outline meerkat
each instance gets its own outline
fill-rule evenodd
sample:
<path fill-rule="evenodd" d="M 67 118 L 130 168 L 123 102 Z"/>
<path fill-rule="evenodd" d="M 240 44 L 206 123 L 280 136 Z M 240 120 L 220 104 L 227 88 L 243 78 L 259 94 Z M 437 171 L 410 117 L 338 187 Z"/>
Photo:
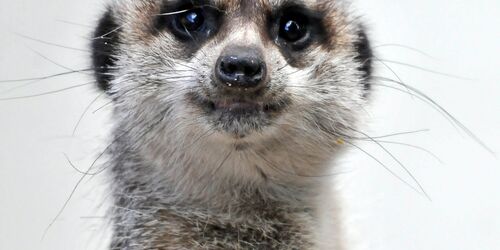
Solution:
<path fill-rule="evenodd" d="M 92 59 L 98 86 L 111 97 L 113 105 L 113 118 L 116 123 L 108 152 L 110 177 L 114 203 L 112 208 L 113 234 L 110 249 L 348 249 L 343 232 L 339 206 L 335 205 L 336 193 L 330 193 L 329 175 L 335 168 L 335 161 L 345 147 L 345 141 L 354 136 L 360 115 L 370 96 L 372 68 L 372 51 L 363 25 L 347 4 L 337 0 L 116 0 L 109 3 L 97 26 L 92 43 Z M 328 233 L 321 229 L 330 228 Z"/>

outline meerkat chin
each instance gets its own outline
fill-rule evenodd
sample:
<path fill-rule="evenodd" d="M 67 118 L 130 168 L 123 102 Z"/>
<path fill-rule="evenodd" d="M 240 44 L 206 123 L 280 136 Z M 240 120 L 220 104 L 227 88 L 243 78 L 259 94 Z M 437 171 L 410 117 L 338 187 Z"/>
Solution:
<path fill-rule="evenodd" d="M 370 92 L 371 52 L 368 39 L 358 19 L 341 0 L 115 0 L 109 4 L 96 29 L 92 45 L 95 73 L 99 86 L 113 101 L 115 127 L 109 153 L 114 203 L 112 213 L 115 227 L 110 249 L 346 249 L 338 209 L 333 209 L 327 219 L 321 217 L 327 206 L 323 196 L 328 193 L 328 178 L 321 178 L 332 172 L 333 162 L 343 147 L 343 141 L 354 135 L 359 114 L 365 105 Z M 330 223 L 331 234 L 322 233 L 326 221 Z"/>

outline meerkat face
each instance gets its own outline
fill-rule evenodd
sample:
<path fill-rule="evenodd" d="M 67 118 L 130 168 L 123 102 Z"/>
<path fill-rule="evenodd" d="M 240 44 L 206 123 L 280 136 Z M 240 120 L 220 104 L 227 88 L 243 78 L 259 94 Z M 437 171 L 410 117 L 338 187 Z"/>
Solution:
<path fill-rule="evenodd" d="M 200 131 L 212 131 L 211 136 L 233 144 L 244 141 L 253 142 L 273 139 L 301 143 L 321 146 L 327 134 L 332 136 L 326 138 L 331 141 L 334 135 L 348 134 L 347 129 L 354 126 L 358 111 L 362 109 L 370 88 L 369 81 L 371 70 L 371 52 L 366 35 L 355 17 L 336 1 L 325 0 L 153 0 L 120 0 L 112 3 L 108 11 L 101 20 L 93 42 L 93 59 L 99 84 L 114 100 L 117 112 L 124 122 L 123 126 L 128 130 L 144 131 L 153 125 L 165 124 L 176 137 L 190 137 Z"/>

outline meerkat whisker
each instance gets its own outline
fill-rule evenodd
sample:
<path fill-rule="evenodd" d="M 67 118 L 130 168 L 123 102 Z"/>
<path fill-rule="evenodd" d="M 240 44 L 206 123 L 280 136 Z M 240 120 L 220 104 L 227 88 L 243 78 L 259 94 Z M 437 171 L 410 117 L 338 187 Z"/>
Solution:
<path fill-rule="evenodd" d="M 363 153 L 375 161 L 381 166 L 390 174 L 396 178 L 401 182 L 403 183 L 408 187 L 417 193 L 426 196 L 427 199 L 431 199 L 424 194 L 422 194 L 422 190 L 416 188 L 408 182 L 402 178 L 398 175 L 386 165 L 381 161 L 377 158 L 375 157 L 367 151 L 362 148 L 359 146 L 353 143 L 346 141 L 346 143 L 361 151 Z"/>
<path fill-rule="evenodd" d="M 104 93 L 100 93 L 87 105 L 83 112 L 80 116 L 77 122 L 74 127 L 72 132 L 72 136 L 75 136 L 79 127 L 85 116 L 91 108 L 99 99 L 100 98 L 104 95 Z"/>
<path fill-rule="evenodd" d="M 419 90 L 413 87 L 408 85 L 401 82 L 386 78 L 380 77 L 376 77 L 379 79 L 387 82 L 394 83 L 398 85 L 403 86 L 409 89 L 423 99 L 431 103 L 433 107 L 437 108 L 441 112 L 448 118 L 451 119 L 452 123 L 460 128 L 460 130 L 464 132 L 479 145 L 484 149 L 494 156 L 495 154 L 493 150 L 491 149 L 477 136 L 466 126 L 459 120 L 454 116 L 447 110 L 430 97 Z"/>
<path fill-rule="evenodd" d="M 59 19 L 56 19 L 55 21 L 66 24 L 77 26 L 83 27 L 91 29 L 95 28 L 93 26 L 84 24 L 78 23 L 71 21 Z"/>
<path fill-rule="evenodd" d="M 46 41 L 36 38 L 31 37 L 26 35 L 15 32 L 14 33 L 14 34 L 22 38 L 36 42 L 47 45 L 65 49 L 81 52 L 91 53 L 90 52 L 92 51 L 85 49 L 75 48 L 73 47 L 62 45 L 59 44 Z"/>
<path fill-rule="evenodd" d="M 64 92 L 78 88 L 79 88 L 95 84 L 97 82 L 93 81 L 91 82 L 75 85 L 68 87 L 56 90 L 50 91 L 45 92 L 31 95 L 19 96 L 10 97 L 4 98 L 0 98 L 0 101 L 10 101 L 28 99 L 35 98 L 44 96 L 51 95 Z"/>
<path fill-rule="evenodd" d="M 378 140 L 376 141 L 382 144 L 388 144 L 404 146 L 419 150 L 427 154 L 432 157 L 439 162 L 439 163 L 444 164 L 444 163 L 436 154 L 429 150 L 420 146 L 410 144 L 401 142 L 391 141 L 382 140 Z M 371 140 L 364 139 L 364 141 L 372 142 L 371 141 Z"/>
<path fill-rule="evenodd" d="M 87 68 L 88 69 L 74 70 L 55 74 L 41 77 L 25 78 L 20 79 L 4 80 L 0 80 L 0 83 L 13 83 L 20 82 L 35 81 L 39 81 L 46 80 L 57 77 L 69 75 L 77 73 L 80 73 L 89 71 L 93 71 L 95 69 L 89 68 L 91 69 Z"/>
<path fill-rule="evenodd" d="M 373 48 L 374 50 L 378 48 L 393 47 L 403 48 L 417 53 L 431 59 L 436 60 L 437 60 L 436 58 L 430 55 L 430 54 L 418 49 L 407 45 L 392 43 L 388 43 L 384 44 L 374 45 Z"/>
<path fill-rule="evenodd" d="M 442 72 L 415 65 L 398 61 L 386 59 L 377 59 L 386 63 L 389 63 L 411 68 L 425 72 L 431 73 L 437 75 L 443 76 L 459 80 L 469 81 L 473 81 L 474 79 L 466 77 L 456 75 Z"/>

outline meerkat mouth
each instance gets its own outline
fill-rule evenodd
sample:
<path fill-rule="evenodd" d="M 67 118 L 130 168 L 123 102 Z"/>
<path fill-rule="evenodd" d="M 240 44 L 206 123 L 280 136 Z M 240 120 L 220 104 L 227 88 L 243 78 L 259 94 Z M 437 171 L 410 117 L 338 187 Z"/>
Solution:
<path fill-rule="evenodd" d="M 235 100 L 234 100 L 219 100 L 210 103 L 214 111 L 220 111 L 232 113 L 248 113 L 261 112 L 266 113 L 277 112 L 281 111 L 283 107 L 278 104 L 271 103 L 267 103 L 260 101 Z"/>
<path fill-rule="evenodd" d="M 284 113 L 289 102 L 285 100 L 272 102 L 261 100 L 249 100 L 249 98 L 230 98 L 230 97 L 211 100 L 195 94 L 190 96 L 191 98 L 191 102 L 204 110 L 205 116 L 216 128 L 234 135 L 237 135 L 239 138 L 250 134 L 256 131 L 261 131 L 266 127 L 272 124 L 272 121 Z"/>
<path fill-rule="evenodd" d="M 242 100 L 221 100 L 213 102 L 213 103 L 215 110 L 220 110 L 232 112 L 247 112 L 262 111 L 264 110 L 264 106 L 263 102 L 254 102 Z"/>
<path fill-rule="evenodd" d="M 278 113 L 283 110 L 284 106 L 277 103 L 267 103 L 263 101 L 254 101 L 239 99 L 221 99 L 223 100 L 209 101 L 209 105 L 212 111 L 216 112 L 220 112 L 236 114 L 241 114 L 264 113 Z"/>

